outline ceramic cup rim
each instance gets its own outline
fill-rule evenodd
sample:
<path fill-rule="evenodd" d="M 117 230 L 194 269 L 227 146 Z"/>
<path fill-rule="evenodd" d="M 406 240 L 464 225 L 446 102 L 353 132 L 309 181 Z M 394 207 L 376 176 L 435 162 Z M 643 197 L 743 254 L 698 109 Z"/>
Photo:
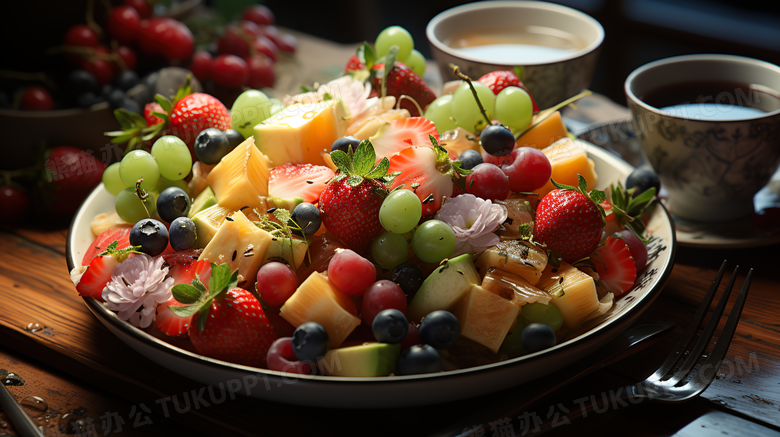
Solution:
<path fill-rule="evenodd" d="M 454 16 L 478 10 L 511 8 L 516 9 L 534 9 L 567 15 L 573 18 L 581 20 L 584 24 L 592 26 L 596 33 L 596 38 L 584 48 L 570 53 L 563 57 L 541 62 L 531 62 L 523 63 L 523 66 L 538 66 L 551 65 L 569 61 L 585 56 L 597 50 L 603 42 L 605 34 L 602 25 L 595 19 L 589 15 L 572 8 L 561 5 L 536 1 L 492 1 L 488 2 L 471 3 L 451 8 L 440 13 L 430 20 L 426 27 L 426 35 L 429 42 L 434 48 L 453 57 L 477 64 L 495 65 L 512 68 L 515 64 L 488 61 L 474 57 L 451 48 L 438 39 L 435 35 L 435 31 L 439 24 L 445 20 Z"/>
<path fill-rule="evenodd" d="M 761 67 L 773 72 L 780 77 L 780 66 L 758 59 L 735 55 L 715 54 L 696 54 L 670 57 L 654 61 L 643 65 L 629 74 L 624 83 L 624 91 L 628 101 L 637 105 L 644 110 L 672 119 L 681 120 L 687 122 L 716 123 L 720 124 L 731 123 L 740 123 L 771 118 L 780 115 L 780 109 L 753 116 L 739 118 L 710 120 L 702 118 L 694 118 L 663 111 L 660 109 L 646 103 L 634 93 L 632 87 L 637 78 L 644 74 L 648 74 L 657 68 L 672 65 L 679 65 L 681 69 L 685 63 L 694 63 L 704 61 L 711 61 L 727 63 L 733 63 Z"/>

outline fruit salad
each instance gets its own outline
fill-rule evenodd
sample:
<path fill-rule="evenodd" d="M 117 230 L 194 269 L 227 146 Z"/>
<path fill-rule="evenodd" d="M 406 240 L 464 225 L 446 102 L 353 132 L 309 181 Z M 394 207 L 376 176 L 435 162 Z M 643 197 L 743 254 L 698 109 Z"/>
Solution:
<path fill-rule="evenodd" d="M 80 295 L 98 300 L 118 317 L 161 338 L 180 339 L 202 355 L 230 362 L 292 373 L 364 377 L 433 373 L 509 359 L 553 347 L 568 333 L 607 313 L 632 286 L 648 260 L 646 218 L 658 188 L 657 178 L 643 174 L 605 192 L 595 189 L 598 176 L 581 143 L 571 138 L 555 108 L 540 111 L 514 71 L 496 71 L 476 80 L 466 77 L 437 99 L 420 78 L 424 68 L 407 31 L 394 27 L 381 32 L 374 47 L 365 44 L 348 63 L 344 77 L 276 102 L 253 89 L 238 98 L 231 112 L 208 95 L 181 92 L 171 101 L 160 98 L 163 123 L 149 150 L 135 150 L 105 170 L 102 184 L 116 198 L 114 211 L 96 216 L 91 224 L 96 240 L 71 275 Z"/>

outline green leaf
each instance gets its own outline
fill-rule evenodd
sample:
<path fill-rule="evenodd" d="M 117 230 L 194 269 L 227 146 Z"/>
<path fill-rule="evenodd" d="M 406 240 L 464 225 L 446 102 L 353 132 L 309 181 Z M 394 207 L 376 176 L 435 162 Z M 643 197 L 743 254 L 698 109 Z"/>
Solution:
<path fill-rule="evenodd" d="M 193 304 L 200 300 L 201 296 L 201 291 L 193 285 L 185 284 L 178 284 L 171 289 L 174 299 L 180 303 L 187 304 Z"/>
<path fill-rule="evenodd" d="M 382 75 L 381 96 L 383 99 L 386 95 L 387 85 L 387 79 L 391 71 L 392 71 L 398 55 L 399 47 L 394 45 L 389 48 L 388 52 L 384 57 L 384 71 Z"/>
<path fill-rule="evenodd" d="M 155 111 L 151 113 L 153 115 L 160 118 L 164 120 L 168 120 L 168 115 L 164 113 L 160 113 L 160 112 Z"/>
<path fill-rule="evenodd" d="M 136 130 L 132 130 L 130 131 L 124 135 L 114 138 L 110 141 L 110 143 L 115 144 L 121 144 L 126 142 L 136 137 Z"/>
<path fill-rule="evenodd" d="M 367 174 L 365 176 L 366 178 L 371 179 L 378 179 L 386 175 L 386 174 L 389 169 L 389 161 L 387 157 L 383 157 L 381 161 Z"/>
<path fill-rule="evenodd" d="M 200 307 L 197 305 L 190 305 L 188 306 L 169 306 L 168 308 L 175 314 L 180 317 L 190 317 L 199 312 Z"/>
<path fill-rule="evenodd" d="M 556 188 L 564 190 L 577 190 L 578 188 L 573 186 L 564 184 L 560 184 L 555 181 L 551 178 L 550 180 L 551 182 Z"/>
<path fill-rule="evenodd" d="M 436 138 L 431 134 L 429 134 L 429 139 L 434 148 L 440 147 L 440 146 Z"/>
<path fill-rule="evenodd" d="M 126 112 L 129 116 L 135 127 L 147 127 L 146 119 L 141 115 L 137 113 L 129 111 Z"/>
<path fill-rule="evenodd" d="M 337 167 L 343 174 L 348 175 L 353 174 L 352 167 L 352 162 L 347 154 L 342 151 L 338 150 L 331 153 L 330 156 L 332 160 Z"/>
<path fill-rule="evenodd" d="M 188 95 L 192 94 L 191 80 L 191 76 L 187 74 L 186 82 L 182 87 L 177 90 L 176 94 L 173 99 L 172 104 L 174 104 L 180 100 Z"/>
<path fill-rule="evenodd" d="M 113 137 L 117 137 L 121 136 L 126 135 L 126 132 L 122 130 L 118 131 L 114 131 L 106 132 L 103 133 L 104 136 Z"/>
<path fill-rule="evenodd" d="M 373 66 L 376 62 L 376 55 L 372 47 L 365 41 L 357 50 L 356 54 L 359 60 L 365 64 L 367 69 L 371 70 Z"/>
<path fill-rule="evenodd" d="M 594 189 L 589 193 L 590 197 L 596 204 L 600 204 L 606 200 L 606 195 L 603 191 Z"/>
<path fill-rule="evenodd" d="M 631 212 L 632 208 L 636 207 L 636 206 L 644 204 L 650 201 L 656 196 L 655 187 L 651 187 L 651 188 L 645 191 L 630 201 L 627 208 L 629 213 Z"/>
<path fill-rule="evenodd" d="M 584 177 L 580 174 L 578 174 L 578 185 L 579 191 L 583 193 L 587 193 L 587 182 Z"/>
<path fill-rule="evenodd" d="M 133 127 L 132 122 L 127 111 L 121 108 L 114 110 L 114 115 L 118 123 L 119 123 L 123 130 L 129 129 Z"/>
<path fill-rule="evenodd" d="M 378 179 L 380 181 L 386 185 L 392 185 L 396 177 L 402 173 L 400 172 L 391 172 L 393 173 L 389 173 L 382 177 Z"/>
<path fill-rule="evenodd" d="M 359 186 L 363 181 L 365 179 L 361 176 L 356 175 L 352 175 L 347 179 L 346 183 L 352 187 L 355 187 Z"/>
<path fill-rule="evenodd" d="M 118 240 L 115 240 L 106 247 L 106 252 L 110 252 L 111 251 L 116 250 L 116 249 L 118 245 Z"/>
<path fill-rule="evenodd" d="M 210 295 L 213 296 L 220 293 L 228 284 L 231 274 L 229 265 L 225 264 L 218 265 L 211 262 L 212 274 L 209 281 L 209 287 Z"/>
<path fill-rule="evenodd" d="M 201 331 L 205 331 L 205 324 L 208 318 L 210 308 L 211 308 L 212 299 L 210 298 L 206 300 L 203 306 L 200 307 L 200 309 L 197 320 L 198 327 Z"/>
<path fill-rule="evenodd" d="M 154 97 L 157 102 L 162 108 L 164 112 L 169 114 L 170 113 L 172 108 L 172 104 L 171 100 L 167 97 L 161 94 L 156 94 Z"/>
<path fill-rule="evenodd" d="M 326 101 L 333 100 L 333 96 L 330 94 L 326 92 L 323 95 L 323 101 Z"/>
<path fill-rule="evenodd" d="M 452 163 L 453 169 L 454 167 L 455 172 L 461 175 L 468 175 L 474 172 L 472 171 L 474 170 L 467 169 L 463 169 L 462 166 L 462 161 L 455 161 Z"/>
<path fill-rule="evenodd" d="M 291 214 L 289 210 L 282 208 L 277 208 L 273 213 L 273 214 L 280 223 L 286 224 L 291 218 Z"/>
<path fill-rule="evenodd" d="M 518 77 L 521 82 L 523 81 L 524 71 L 524 67 L 522 66 L 515 66 L 513 70 L 514 70 L 515 75 Z"/>
<path fill-rule="evenodd" d="M 353 167 L 354 174 L 360 176 L 364 176 L 370 172 L 376 163 L 376 154 L 369 140 L 363 140 L 359 145 L 354 154 L 352 165 Z"/>

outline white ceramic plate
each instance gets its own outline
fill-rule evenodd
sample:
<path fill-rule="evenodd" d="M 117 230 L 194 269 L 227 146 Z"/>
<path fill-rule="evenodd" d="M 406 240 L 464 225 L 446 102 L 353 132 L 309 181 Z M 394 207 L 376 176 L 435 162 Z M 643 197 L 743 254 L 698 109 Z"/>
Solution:
<path fill-rule="evenodd" d="M 169 344 L 123 321 L 92 298 L 84 298 L 88 307 L 109 330 L 136 351 L 162 366 L 206 385 L 224 384 L 224 388 L 263 399 L 294 404 L 334 408 L 381 408 L 404 407 L 458 400 L 487 394 L 522 384 L 549 374 L 595 351 L 630 326 L 658 295 L 672 270 L 676 242 L 673 223 L 664 207 L 657 207 L 648 225 L 660 242 L 652 249 L 649 264 L 639 275 L 636 286 L 618 301 L 612 310 L 603 316 L 588 323 L 555 347 L 529 355 L 493 364 L 434 374 L 367 378 L 296 375 L 239 365 L 205 357 Z M 93 215 L 113 210 L 114 199 L 101 185 L 86 199 L 74 218 L 68 237 L 67 258 L 69 270 L 79 263 L 94 238 L 89 225 Z M 605 150 L 588 144 L 588 155 L 594 160 L 599 178 L 599 188 L 606 188 L 611 183 L 624 179 L 634 168 Z"/>

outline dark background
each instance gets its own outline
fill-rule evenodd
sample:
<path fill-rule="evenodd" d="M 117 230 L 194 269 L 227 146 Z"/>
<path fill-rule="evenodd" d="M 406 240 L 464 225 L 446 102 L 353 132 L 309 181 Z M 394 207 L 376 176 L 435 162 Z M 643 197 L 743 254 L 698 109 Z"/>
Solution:
<path fill-rule="evenodd" d="M 591 89 L 624 104 L 623 81 L 632 70 L 648 62 L 670 56 L 695 53 L 721 53 L 742 55 L 780 64 L 780 8 L 776 2 L 752 0 L 565 0 L 553 2 L 573 7 L 591 15 L 604 26 L 606 36 Z M 425 27 L 429 20 L 441 11 L 466 2 L 447 0 L 437 1 L 415 0 L 370 1 L 352 0 L 318 1 L 269 0 L 264 3 L 275 13 L 278 24 L 342 43 L 352 43 L 365 40 L 371 42 L 382 29 L 391 25 L 401 25 L 411 32 L 417 44 L 416 48 L 429 58 L 430 52 L 425 35 Z M 43 1 L 14 1 L 2 1 L 0 69 L 35 71 L 45 69 L 50 58 L 43 54 L 46 48 L 59 44 L 68 27 L 82 21 L 87 0 Z M 207 4 L 227 13 L 242 10 L 252 0 L 207 0 Z"/>

